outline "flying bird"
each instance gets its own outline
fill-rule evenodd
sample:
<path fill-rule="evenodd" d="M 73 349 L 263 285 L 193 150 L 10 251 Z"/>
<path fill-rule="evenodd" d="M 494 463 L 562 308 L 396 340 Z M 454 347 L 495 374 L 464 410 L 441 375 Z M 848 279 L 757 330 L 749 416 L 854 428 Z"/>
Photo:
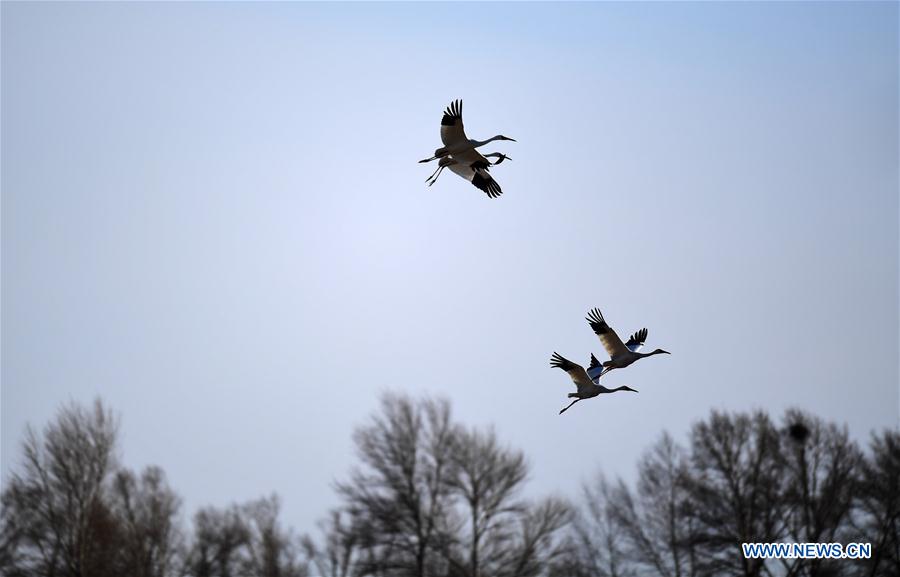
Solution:
<path fill-rule="evenodd" d="M 594 332 L 599 338 L 610 357 L 609 361 L 598 363 L 598 367 L 594 367 L 592 362 L 593 374 L 597 377 L 611 370 L 626 367 L 640 359 L 658 354 L 672 354 L 660 348 L 648 353 L 639 352 L 647 338 L 648 330 L 643 328 L 633 333 L 627 342 L 623 343 L 617 334 L 605 321 L 599 309 L 593 308 L 586 318 Z"/>
<path fill-rule="evenodd" d="M 451 155 L 455 156 L 466 151 L 474 151 L 474 149 L 496 140 L 516 141 L 513 139 L 499 134 L 486 140 L 480 141 L 468 138 L 465 133 L 462 116 L 462 100 L 456 100 L 446 108 L 441 121 L 441 139 L 444 146 L 436 150 L 433 157 L 418 162 L 424 163 Z M 462 162 L 466 163 L 474 161 L 474 159 L 466 158 L 467 159 L 457 158 Z"/>
<path fill-rule="evenodd" d="M 559 415 L 567 410 L 578 401 L 594 397 L 600 394 L 624 391 L 639 392 L 627 386 L 622 386 L 612 389 L 607 388 L 599 384 L 599 376 L 593 381 L 583 367 L 566 359 L 554 351 L 551 360 L 550 365 L 555 368 L 560 368 L 568 373 L 577 388 L 577 392 L 568 394 L 568 398 L 576 398 L 569 405 L 560 410 Z M 592 356 L 592 364 L 597 360 Z"/>
<path fill-rule="evenodd" d="M 497 198 L 503 193 L 499 185 L 488 172 L 488 166 L 497 165 L 507 159 L 511 160 L 511 158 L 501 153 L 490 153 L 483 156 L 473 149 L 471 153 L 481 158 L 469 163 L 461 162 L 455 157 L 448 156 L 440 159 L 438 168 L 426 181 L 430 187 L 434 184 L 442 171 L 447 168 L 483 191 L 491 198 Z M 500 159 L 492 163 L 488 159 L 495 157 Z M 460 156 L 473 156 L 467 153 Z"/>

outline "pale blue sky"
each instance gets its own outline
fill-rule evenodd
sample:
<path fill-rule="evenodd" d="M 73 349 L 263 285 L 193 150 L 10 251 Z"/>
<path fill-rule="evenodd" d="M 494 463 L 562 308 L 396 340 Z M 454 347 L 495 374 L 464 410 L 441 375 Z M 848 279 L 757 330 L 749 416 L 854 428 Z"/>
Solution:
<path fill-rule="evenodd" d="M 125 464 L 161 464 L 190 510 L 276 492 L 284 497 L 286 521 L 305 531 L 337 501 L 330 486 L 354 464 L 350 432 L 373 411 L 383 390 L 444 394 L 467 424 L 494 424 L 501 437 L 526 452 L 533 468 L 530 492 L 570 494 L 599 468 L 629 477 L 641 452 L 666 428 L 679 438 L 711 409 L 803 408 L 844 424 L 862 441 L 872 428 L 898 425 L 898 10 L 897 3 L 510 4 L 2 4 L 2 476 L 14 465 L 25 422 L 43 425 L 62 402 L 101 396 L 122 415 Z M 606 385 L 630 384 L 641 391 L 584 402 L 558 417 L 571 386 L 565 374 L 547 365 L 553 350 L 581 363 L 602 349 L 582 317 L 595 305 L 622 334 L 648 326 L 650 347 L 673 352 L 608 375 Z M 468 135 L 482 139 L 500 132 L 519 141 L 487 146 L 515 159 L 493 170 L 505 193 L 494 201 L 448 172 L 430 189 L 423 182 L 433 168 L 415 163 L 439 145 L 439 113 L 454 98 L 463 98 Z"/>

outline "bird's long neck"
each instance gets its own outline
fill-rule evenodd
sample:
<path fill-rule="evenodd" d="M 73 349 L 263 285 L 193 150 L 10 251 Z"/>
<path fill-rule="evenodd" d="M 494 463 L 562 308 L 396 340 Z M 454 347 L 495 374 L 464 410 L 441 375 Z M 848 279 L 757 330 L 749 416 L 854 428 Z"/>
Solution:
<path fill-rule="evenodd" d="M 596 385 L 601 389 L 601 393 L 611 393 L 625 390 L 629 390 L 627 386 L 622 386 L 612 389 L 610 389 L 601 385 Z"/>
<path fill-rule="evenodd" d="M 472 141 L 475 149 L 476 148 L 482 146 L 496 140 L 502 139 L 502 135 L 496 135 L 486 140 L 480 141 L 474 140 Z"/>
<path fill-rule="evenodd" d="M 652 356 L 656 354 L 661 354 L 662 352 L 663 351 L 656 350 L 648 353 L 637 353 L 637 355 L 641 358 Z"/>
<path fill-rule="evenodd" d="M 495 158 L 498 159 L 489 163 L 493 166 L 497 165 L 504 161 L 507 158 L 501 153 L 488 153 L 482 155 L 486 158 Z"/>

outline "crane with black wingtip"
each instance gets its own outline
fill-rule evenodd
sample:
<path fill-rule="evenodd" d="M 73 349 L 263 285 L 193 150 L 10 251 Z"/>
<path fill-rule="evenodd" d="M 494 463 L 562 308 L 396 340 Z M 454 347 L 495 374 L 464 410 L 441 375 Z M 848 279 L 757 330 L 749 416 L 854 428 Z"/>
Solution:
<path fill-rule="evenodd" d="M 513 159 L 501 153 L 491 153 L 482 155 L 473 149 L 470 153 L 464 153 L 458 156 L 473 157 L 477 159 L 468 163 L 459 161 L 458 157 L 448 156 L 440 159 L 438 168 L 426 181 L 429 186 L 433 185 L 444 168 L 448 168 L 453 172 L 471 183 L 484 192 L 491 198 L 498 198 L 503 191 L 488 171 L 488 167 L 497 165 L 508 159 Z M 495 162 L 490 162 L 487 158 L 500 158 Z"/>
<path fill-rule="evenodd" d="M 648 331 L 645 327 L 632 334 L 628 341 L 624 343 L 617 334 L 606 322 L 600 310 L 595 308 L 590 311 L 586 319 L 594 332 L 598 337 L 611 359 L 599 364 L 599 367 L 593 367 L 593 375 L 600 376 L 611 370 L 626 367 L 640 359 L 659 354 L 672 354 L 660 348 L 648 353 L 640 352 L 648 335 Z"/>
<path fill-rule="evenodd" d="M 455 100 L 445 110 L 441 120 L 440 135 L 444 146 L 437 149 L 431 158 L 423 159 L 418 162 L 424 163 L 452 155 L 457 155 L 477 148 L 496 140 L 505 140 L 515 142 L 515 139 L 499 134 L 482 141 L 467 138 L 465 133 L 462 116 L 462 100 Z M 466 159 L 457 159 L 466 163 Z"/>
<path fill-rule="evenodd" d="M 614 389 L 610 389 L 599 384 L 600 378 L 592 379 L 582 366 L 569 360 L 554 352 L 551 358 L 550 365 L 555 368 L 560 368 L 567 372 L 577 388 L 577 392 L 568 394 L 568 398 L 576 398 L 569 405 L 560 410 L 559 414 L 563 413 L 576 403 L 583 400 L 595 397 L 601 394 L 612 393 L 620 391 L 624 391 L 639 392 L 636 390 L 624 385 Z M 597 360 L 592 354 L 592 364 Z"/>

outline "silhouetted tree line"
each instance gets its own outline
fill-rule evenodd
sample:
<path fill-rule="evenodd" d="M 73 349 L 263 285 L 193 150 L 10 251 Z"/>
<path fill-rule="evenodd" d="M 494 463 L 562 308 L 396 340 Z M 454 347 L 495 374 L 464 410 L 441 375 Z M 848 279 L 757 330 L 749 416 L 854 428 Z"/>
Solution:
<path fill-rule="evenodd" d="M 298 535 L 279 521 L 279 499 L 274 496 L 224 508 L 206 507 L 194 513 L 189 530 L 182 523 L 181 501 L 157 466 L 136 473 L 120 466 L 116 458 L 117 420 L 99 400 L 90 409 L 75 404 L 64 407 L 42 433 L 27 429 L 20 464 L 4 483 L 0 524 L 0 574 L 10 577 L 489 577 L 764 576 L 900 576 L 900 431 L 887 430 L 873 435 L 867 451 L 861 450 L 843 428 L 793 409 L 777 424 L 764 413 L 715 413 L 694 425 L 687 445 L 680 445 L 666 433 L 639 459 L 637 481 L 632 485 L 598 475 L 573 502 L 557 497 L 530 499 L 523 494 L 529 468 L 522 452 L 500 442 L 492 430 L 467 427 L 453 420 L 448 401 L 386 395 L 378 412 L 353 434 L 360 463 L 336 488 L 343 504 L 320 522 L 316 535 Z M 874 552 L 870 560 L 748 560 L 741 554 L 741 542 L 870 542 Z"/>

